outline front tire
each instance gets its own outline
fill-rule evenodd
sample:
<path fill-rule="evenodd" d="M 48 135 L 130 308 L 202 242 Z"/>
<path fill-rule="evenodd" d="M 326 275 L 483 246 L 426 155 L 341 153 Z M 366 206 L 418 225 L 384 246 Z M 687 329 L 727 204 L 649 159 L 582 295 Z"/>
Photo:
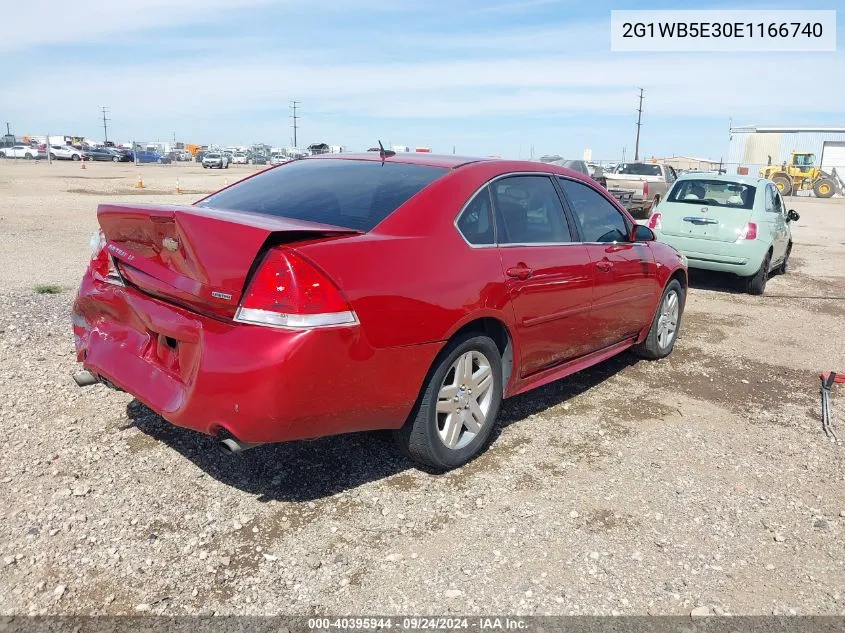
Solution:
<path fill-rule="evenodd" d="M 756 295 L 760 295 L 764 294 L 769 274 L 769 269 L 771 261 L 771 252 L 767 252 L 761 264 L 760 268 L 756 274 L 750 277 L 746 278 L 745 285 L 745 289 L 748 294 Z"/>
<path fill-rule="evenodd" d="M 783 175 L 774 175 L 771 180 L 777 187 L 782 196 L 789 196 L 792 192 L 793 187 L 791 179 L 787 176 Z"/>
<path fill-rule="evenodd" d="M 468 333 L 449 342 L 439 355 L 423 386 L 422 392 L 403 428 L 393 433 L 398 445 L 405 454 L 420 464 L 437 471 L 445 471 L 461 466 L 477 456 L 487 445 L 502 401 L 503 387 L 501 356 L 495 343 L 489 337 L 475 333 Z"/>
<path fill-rule="evenodd" d="M 72 160 L 74 161 L 78 161 L 80 160 L 80 156 L 77 154 L 73 154 L 72 156 Z"/>
<path fill-rule="evenodd" d="M 821 178 L 814 183 L 813 189 L 815 196 L 819 198 L 829 198 L 833 196 L 836 190 L 836 185 L 831 179 L 825 178 Z"/>
<path fill-rule="evenodd" d="M 632 351 L 639 356 L 647 359 L 654 360 L 666 357 L 672 352 L 680 329 L 685 301 L 685 290 L 677 279 L 672 279 L 665 288 L 647 336 L 643 342 L 633 347 Z"/>

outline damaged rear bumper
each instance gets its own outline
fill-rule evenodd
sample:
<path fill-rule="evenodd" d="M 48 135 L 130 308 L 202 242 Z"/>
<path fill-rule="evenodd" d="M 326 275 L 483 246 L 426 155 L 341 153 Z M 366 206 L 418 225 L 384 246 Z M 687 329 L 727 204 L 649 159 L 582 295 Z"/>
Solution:
<path fill-rule="evenodd" d="M 245 442 L 277 442 L 349 432 L 401 426 L 412 408 L 425 374 L 441 345 L 433 344 L 399 348 L 374 349 L 367 343 L 359 326 L 304 330 L 288 330 L 233 323 L 201 315 L 144 294 L 133 288 L 104 284 L 86 275 L 74 305 L 72 319 L 77 358 L 88 372 L 131 394 L 171 423 L 214 436 L 225 432 Z"/>

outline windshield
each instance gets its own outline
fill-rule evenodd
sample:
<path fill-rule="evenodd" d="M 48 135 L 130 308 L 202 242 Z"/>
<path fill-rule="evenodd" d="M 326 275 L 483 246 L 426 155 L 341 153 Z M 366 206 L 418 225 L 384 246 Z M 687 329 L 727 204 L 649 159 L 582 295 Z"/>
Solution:
<path fill-rule="evenodd" d="M 211 158 L 219 158 L 221 154 L 217 153 L 208 153 L 204 155 L 206 156 L 204 157 Z"/>
<path fill-rule="evenodd" d="M 624 175 L 655 176 L 661 176 L 661 171 L 660 166 L 656 164 L 640 163 L 633 163 L 631 164 L 624 164 L 618 167 L 616 173 Z"/>
<path fill-rule="evenodd" d="M 678 180 L 667 198 L 668 202 L 673 202 L 741 209 L 750 210 L 753 206 L 757 187 L 740 183 L 717 180 L 688 179 L 690 180 Z"/>
<path fill-rule="evenodd" d="M 403 163 L 337 159 L 305 159 L 287 163 L 280 167 L 266 171 L 209 197 L 198 205 L 292 218 L 364 231 L 369 231 L 421 190 L 448 171 L 444 168 Z"/>

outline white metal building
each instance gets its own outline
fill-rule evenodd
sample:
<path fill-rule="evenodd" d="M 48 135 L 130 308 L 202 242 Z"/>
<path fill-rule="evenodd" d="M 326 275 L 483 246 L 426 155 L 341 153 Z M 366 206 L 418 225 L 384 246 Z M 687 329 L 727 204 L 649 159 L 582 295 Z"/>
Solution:
<path fill-rule="evenodd" d="M 727 161 L 729 173 L 739 166 L 748 167 L 750 175 L 758 173 L 759 168 L 768 164 L 779 164 L 790 159 L 790 152 L 813 152 L 816 157 L 816 164 L 829 173 L 834 168 L 845 178 L 845 127 L 766 127 L 749 126 L 745 127 L 732 127 Z"/>

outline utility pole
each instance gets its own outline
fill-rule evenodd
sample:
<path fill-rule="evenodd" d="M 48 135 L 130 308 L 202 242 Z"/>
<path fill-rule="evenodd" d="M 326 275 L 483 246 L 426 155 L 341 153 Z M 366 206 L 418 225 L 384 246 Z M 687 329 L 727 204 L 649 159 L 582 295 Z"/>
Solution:
<path fill-rule="evenodd" d="M 297 109 L 301 102 L 294 100 L 291 103 L 292 114 L 291 117 L 292 121 L 293 137 L 293 142 L 294 148 L 298 147 L 297 142 L 298 118 L 302 118 L 297 116 Z"/>
<path fill-rule="evenodd" d="M 104 144 L 108 142 L 107 123 L 110 119 L 107 118 L 107 114 L 108 110 L 107 107 L 101 107 L 102 115 L 103 119 L 104 139 Z"/>
<path fill-rule="evenodd" d="M 6 122 L 7 131 L 7 135 L 11 135 L 10 130 L 10 123 L 8 122 Z"/>
<path fill-rule="evenodd" d="M 625 163 L 626 151 L 626 147 L 623 146 L 622 151 L 622 161 L 623 165 Z"/>
<path fill-rule="evenodd" d="M 48 133 L 45 139 L 46 156 L 48 165 L 52 165 L 50 138 L 50 134 Z"/>
<path fill-rule="evenodd" d="M 642 111 L 642 106 L 644 89 L 640 88 L 639 102 L 637 126 L 636 142 L 635 149 L 635 161 L 639 161 L 639 150 L 640 134 Z"/>

